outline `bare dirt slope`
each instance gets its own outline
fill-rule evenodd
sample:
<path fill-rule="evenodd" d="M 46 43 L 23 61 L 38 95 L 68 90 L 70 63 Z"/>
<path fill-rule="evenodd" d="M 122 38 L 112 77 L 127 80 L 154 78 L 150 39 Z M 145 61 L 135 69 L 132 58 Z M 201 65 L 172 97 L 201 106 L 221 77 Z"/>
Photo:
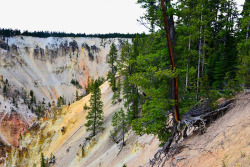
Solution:
<path fill-rule="evenodd" d="M 56 158 L 56 162 L 52 167 L 86 167 L 122 167 L 125 163 L 127 167 L 149 166 L 149 159 L 152 159 L 154 155 L 159 148 L 160 143 L 156 137 L 148 135 L 139 136 L 130 130 L 126 136 L 126 145 L 121 151 L 118 143 L 118 145 L 110 139 L 111 121 L 112 116 L 123 104 L 112 105 L 111 102 L 113 93 L 107 81 L 101 86 L 102 96 L 102 101 L 104 102 L 105 130 L 99 136 L 95 143 L 86 149 L 86 154 L 83 156 L 79 156 L 79 145 L 84 143 L 85 139 L 89 134 L 86 130 L 85 124 L 87 112 L 83 110 L 84 103 L 88 103 L 90 95 L 64 108 L 57 116 L 56 120 L 47 119 L 43 121 L 41 119 L 40 128 L 36 131 L 32 131 L 23 136 L 20 149 L 14 150 L 9 154 L 5 166 L 31 166 L 35 163 L 38 167 L 40 164 L 40 154 L 42 151 L 47 158 L 52 152 Z M 227 114 L 217 120 L 208 128 L 204 135 L 194 134 L 180 144 L 185 147 L 180 153 L 170 160 L 165 163 L 166 167 L 172 166 L 185 167 L 214 167 L 218 166 L 229 167 L 233 166 L 250 167 L 250 161 L 250 94 L 241 93 L 236 98 L 235 106 L 229 110 Z M 61 129 L 64 125 L 67 131 L 63 135 Z"/>
<path fill-rule="evenodd" d="M 78 156 L 79 150 L 79 145 L 84 143 L 85 139 L 89 134 L 85 127 L 87 111 L 82 110 L 85 103 L 89 106 L 89 101 L 90 95 L 86 96 L 80 100 L 68 106 L 63 107 L 57 114 L 56 119 L 45 118 L 40 120 L 37 129 L 33 130 L 24 134 L 19 149 L 14 149 L 9 153 L 4 166 L 12 167 L 10 166 L 19 166 L 26 167 L 33 166 L 34 162 L 38 167 L 40 164 L 40 155 L 43 151 L 45 157 L 49 157 L 52 152 L 56 158 L 56 163 L 52 166 L 57 167 L 70 167 L 68 166 L 77 167 L 88 166 L 92 167 L 103 166 L 107 167 L 120 166 L 127 164 L 127 166 L 137 166 L 146 164 L 153 154 L 157 151 L 159 143 L 158 139 L 156 137 L 148 135 L 139 136 L 130 130 L 126 137 L 126 142 L 127 144 L 120 153 L 120 146 L 115 143 L 110 137 L 110 130 L 112 129 L 111 122 L 112 117 L 115 112 L 121 108 L 122 102 L 115 105 L 111 104 L 113 94 L 108 82 L 105 82 L 101 87 L 102 96 L 101 98 L 104 104 L 103 108 L 105 120 L 104 126 L 105 130 L 99 134 L 96 142 L 87 149 L 85 156 Z M 63 135 L 61 131 L 62 127 L 65 127 L 66 131 Z"/>
<path fill-rule="evenodd" d="M 44 101 L 45 103 L 44 107 L 48 108 L 48 103 L 53 104 L 53 101 L 57 102 L 57 99 L 61 96 L 65 99 L 67 104 L 72 103 L 75 98 L 76 100 L 76 91 L 80 95 L 84 94 L 90 80 L 100 77 L 106 78 L 108 72 L 110 68 L 107 62 L 107 56 L 109 52 L 111 43 L 115 43 L 117 49 L 121 50 L 121 45 L 126 39 L 122 39 L 114 38 L 110 39 L 90 38 L 68 38 L 70 37 L 61 38 L 51 37 L 47 38 L 43 38 L 20 36 L 14 36 L 16 37 L 5 38 L 5 40 L 0 39 L 0 126 L 0 140 L 4 143 L 15 147 L 19 146 L 19 137 L 27 130 L 36 118 L 35 114 L 32 114 L 38 109 L 30 109 L 27 104 L 30 100 L 30 92 L 33 91 L 37 103 Z M 6 95 L 3 98 L 3 88 L 6 83 L 7 87 Z M 19 105 L 14 105 L 15 103 Z"/>
<path fill-rule="evenodd" d="M 236 166 L 239 167 L 250 167 L 250 93 L 240 93 L 236 98 L 236 103 L 232 109 L 225 115 L 217 120 L 209 127 L 207 129 L 206 133 L 202 135 L 194 135 L 190 137 L 181 144 L 186 147 L 177 155 L 172 159 L 167 162 L 165 166 L 205 167 L 217 167 L 215 166 L 232 167 Z"/>

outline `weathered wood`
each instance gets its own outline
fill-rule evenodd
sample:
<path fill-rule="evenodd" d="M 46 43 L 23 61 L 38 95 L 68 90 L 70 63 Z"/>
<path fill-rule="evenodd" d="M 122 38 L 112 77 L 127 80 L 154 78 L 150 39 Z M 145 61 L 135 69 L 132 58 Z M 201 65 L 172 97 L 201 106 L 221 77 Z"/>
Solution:
<path fill-rule="evenodd" d="M 179 153 L 182 148 L 179 143 L 180 143 L 180 140 L 184 140 L 187 136 L 187 130 L 194 131 L 198 128 L 199 129 L 200 129 L 201 134 L 205 133 L 205 129 L 208 124 L 218 118 L 219 115 L 225 114 L 225 112 L 233 106 L 235 99 L 234 99 L 226 101 L 222 104 L 217 106 L 215 110 L 203 110 L 206 106 L 206 100 L 203 105 L 200 105 L 197 109 L 191 110 L 185 114 L 182 115 L 182 120 L 178 122 L 179 123 L 174 122 L 172 127 L 171 130 L 172 135 L 168 138 L 168 140 L 164 145 L 163 147 L 158 150 L 155 154 L 153 159 L 148 162 L 152 166 L 164 166 L 165 162 L 170 158 L 174 156 L 178 153 Z M 183 127 L 182 129 L 179 127 Z"/>

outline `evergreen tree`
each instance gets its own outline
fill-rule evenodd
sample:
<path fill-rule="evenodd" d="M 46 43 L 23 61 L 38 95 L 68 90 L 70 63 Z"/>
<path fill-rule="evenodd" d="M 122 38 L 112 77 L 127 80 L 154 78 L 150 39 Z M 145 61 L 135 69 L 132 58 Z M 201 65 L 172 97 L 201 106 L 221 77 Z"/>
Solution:
<path fill-rule="evenodd" d="M 135 74 L 137 71 L 137 62 L 136 60 L 139 53 L 138 52 L 138 45 L 139 37 L 138 37 L 136 38 L 135 38 L 132 45 L 127 41 L 125 43 L 122 48 L 121 56 L 121 60 L 118 64 L 121 76 L 123 76 L 123 97 L 125 101 L 124 105 L 127 109 L 131 120 L 135 119 L 138 115 L 139 96 L 138 89 L 136 85 L 137 84 L 132 83 L 130 79 L 134 73 Z"/>
<path fill-rule="evenodd" d="M 51 108 L 51 104 L 52 103 L 48 102 L 48 107 Z"/>
<path fill-rule="evenodd" d="M 79 94 L 78 95 L 78 90 L 76 90 L 76 100 L 78 100 Z"/>
<path fill-rule="evenodd" d="M 125 134 L 128 130 L 128 123 L 126 115 L 122 107 L 118 112 L 116 112 L 112 118 L 112 125 L 114 129 L 111 132 L 112 137 L 117 138 L 117 137 L 120 131 L 122 138 L 122 144 L 125 145 Z"/>
<path fill-rule="evenodd" d="M 46 167 L 46 165 L 44 155 L 45 154 L 41 153 L 40 164 L 41 167 Z"/>
<path fill-rule="evenodd" d="M 104 122 L 103 119 L 104 119 L 102 107 L 103 107 L 103 103 L 101 100 L 101 90 L 100 90 L 98 82 L 95 81 L 93 84 L 91 91 L 90 104 L 90 109 L 86 118 L 88 120 L 86 124 L 84 125 L 87 127 L 87 131 L 91 131 L 92 134 L 89 136 L 92 137 L 96 135 L 96 134 L 104 129 L 102 126 Z"/>
<path fill-rule="evenodd" d="M 30 102 L 31 104 L 36 102 L 33 101 L 35 101 L 34 97 L 34 93 L 33 90 L 30 90 L 30 98 L 31 96 Z"/>
<path fill-rule="evenodd" d="M 165 38 L 161 38 L 163 31 L 159 31 L 161 32 L 156 32 L 145 39 L 138 41 L 138 46 L 144 46 L 140 51 L 141 53 L 136 59 L 137 66 L 136 64 L 137 71 L 131 76 L 127 78 L 129 79 L 124 78 L 124 89 L 129 87 L 125 85 L 130 82 L 140 88 L 144 95 L 143 99 L 142 112 L 139 118 L 133 119 L 132 124 L 132 128 L 139 134 L 145 133 L 158 135 L 159 139 L 163 141 L 167 140 L 170 133 L 167 128 L 167 122 L 169 118 L 167 114 L 171 109 L 172 105 L 175 103 L 171 100 L 170 87 L 170 83 L 175 74 L 170 68 L 166 68 L 170 66 L 168 59 L 168 57 L 164 54 L 167 53 L 166 47 Z M 134 114 L 133 109 L 139 111 L 139 105 L 127 105 L 130 107 L 128 112 Z M 137 96 L 133 96 L 128 93 L 124 99 L 132 100 L 132 104 L 133 104 L 133 98 L 135 101 L 139 100 Z M 125 93 L 128 90 L 124 90 Z M 128 81 L 126 84 L 126 79 Z"/>
<path fill-rule="evenodd" d="M 117 72 L 117 68 L 116 64 L 117 60 L 117 52 L 118 52 L 114 43 L 112 43 L 110 49 L 110 51 L 108 55 L 108 61 L 107 61 L 111 69 L 111 70 L 108 74 L 108 78 L 107 78 L 109 81 L 111 85 L 113 92 L 117 91 L 116 90 L 116 81 L 115 76 Z"/>
<path fill-rule="evenodd" d="M 65 98 L 60 96 L 57 100 L 57 106 L 58 108 L 61 107 L 61 106 L 66 104 L 66 100 L 64 99 Z"/>
<path fill-rule="evenodd" d="M 87 104 L 85 103 L 84 107 L 82 108 L 85 110 L 89 109 L 88 108 Z"/>
<path fill-rule="evenodd" d="M 242 83 L 242 88 L 249 87 L 250 87 L 250 50 L 249 52 L 250 44 L 249 37 L 250 29 L 249 31 L 250 25 L 250 1 L 248 0 L 246 0 L 244 4 L 242 13 L 241 14 L 242 18 L 240 19 L 239 20 L 238 25 L 240 29 L 239 35 L 238 36 L 238 40 L 239 42 L 237 46 L 238 51 L 239 55 L 238 62 L 239 60 L 238 69 L 239 67 L 238 76 L 239 79 Z"/>
<path fill-rule="evenodd" d="M 3 89 L 3 95 L 6 96 L 7 92 L 7 86 L 8 85 L 4 84 Z"/>

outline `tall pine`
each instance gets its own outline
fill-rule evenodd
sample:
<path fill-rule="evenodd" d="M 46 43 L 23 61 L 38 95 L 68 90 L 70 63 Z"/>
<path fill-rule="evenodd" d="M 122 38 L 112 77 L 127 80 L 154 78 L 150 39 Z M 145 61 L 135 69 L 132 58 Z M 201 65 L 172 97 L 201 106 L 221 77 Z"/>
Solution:
<path fill-rule="evenodd" d="M 239 55 L 238 60 L 239 63 L 238 68 L 239 68 L 238 75 L 239 78 L 242 83 L 242 88 L 250 87 L 250 44 L 249 38 L 250 30 L 249 31 L 250 25 L 250 1 L 248 0 L 246 0 L 244 4 L 242 13 L 241 14 L 241 18 L 238 23 L 238 25 L 240 29 L 239 33 L 238 38 L 239 43 L 238 43 L 237 47 Z"/>
<path fill-rule="evenodd" d="M 92 137 L 96 135 L 96 134 L 104 129 L 102 125 L 103 125 L 104 121 L 103 121 L 104 119 L 102 107 L 103 107 L 103 103 L 101 100 L 101 91 L 99 87 L 99 85 L 97 81 L 95 81 L 92 86 L 91 90 L 90 105 L 90 109 L 86 118 L 88 120 L 86 124 L 84 125 L 87 127 L 87 131 L 89 131 L 93 133 L 89 136 Z"/>
<path fill-rule="evenodd" d="M 107 78 L 110 83 L 112 90 L 114 93 L 114 95 L 113 100 L 116 97 L 115 94 L 117 90 L 116 78 L 117 70 L 117 52 L 118 52 L 114 43 L 112 43 L 110 47 L 110 51 L 108 55 L 108 61 L 107 61 L 111 69 L 112 70 L 108 73 L 108 77 Z"/>
<path fill-rule="evenodd" d="M 111 134 L 114 138 L 118 138 L 119 134 L 121 135 L 122 139 L 122 144 L 125 145 L 125 134 L 128 130 L 128 122 L 127 117 L 124 110 L 123 109 L 122 107 L 118 112 L 116 112 L 112 118 L 112 125 L 114 129 L 113 130 L 111 133 Z"/>

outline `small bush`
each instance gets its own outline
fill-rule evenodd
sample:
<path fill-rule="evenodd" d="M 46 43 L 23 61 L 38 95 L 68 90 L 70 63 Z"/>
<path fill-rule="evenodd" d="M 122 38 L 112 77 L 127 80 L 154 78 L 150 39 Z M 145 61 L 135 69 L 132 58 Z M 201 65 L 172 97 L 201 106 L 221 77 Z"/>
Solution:
<path fill-rule="evenodd" d="M 71 82 L 71 84 L 77 87 L 77 88 L 82 89 L 82 87 L 77 80 L 72 79 Z"/>

